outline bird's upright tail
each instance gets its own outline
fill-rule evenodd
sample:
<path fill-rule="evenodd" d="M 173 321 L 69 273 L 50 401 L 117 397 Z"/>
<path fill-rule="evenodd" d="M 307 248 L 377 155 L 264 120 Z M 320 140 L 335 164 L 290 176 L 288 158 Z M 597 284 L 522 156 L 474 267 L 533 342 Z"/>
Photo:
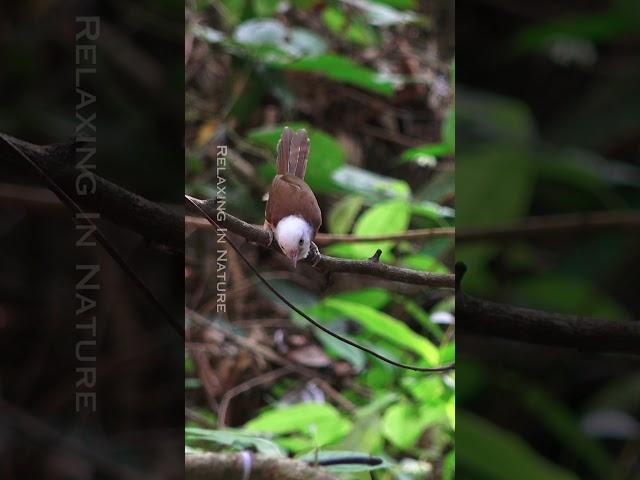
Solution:
<path fill-rule="evenodd" d="M 305 129 L 301 129 L 294 133 L 289 127 L 285 127 L 277 146 L 277 173 L 280 175 L 289 174 L 304 179 L 310 148 L 310 141 L 307 133 Z"/>

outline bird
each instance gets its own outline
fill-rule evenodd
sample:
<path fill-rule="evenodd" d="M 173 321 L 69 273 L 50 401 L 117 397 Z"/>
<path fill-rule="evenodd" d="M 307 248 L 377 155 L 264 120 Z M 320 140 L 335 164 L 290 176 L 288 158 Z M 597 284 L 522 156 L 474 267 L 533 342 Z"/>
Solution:
<path fill-rule="evenodd" d="M 313 254 L 317 256 L 317 249 L 313 241 L 322 223 L 322 214 L 314 193 L 304 180 L 310 149 L 310 140 L 305 129 L 301 129 L 295 132 L 289 127 L 285 127 L 277 145 L 277 171 L 269 190 L 265 213 L 264 228 L 271 233 L 271 243 L 275 240 L 282 251 L 291 261 L 295 267 L 298 261 L 306 259 L 313 247 Z"/>

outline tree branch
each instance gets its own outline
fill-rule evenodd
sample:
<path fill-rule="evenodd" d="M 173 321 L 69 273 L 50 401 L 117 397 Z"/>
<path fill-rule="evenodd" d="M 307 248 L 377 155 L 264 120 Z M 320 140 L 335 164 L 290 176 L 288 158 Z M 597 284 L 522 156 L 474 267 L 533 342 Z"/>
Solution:
<path fill-rule="evenodd" d="M 456 241 L 471 241 L 494 240 L 507 241 L 517 239 L 572 233 L 585 233 L 595 231 L 622 230 L 628 231 L 640 230 L 640 212 L 626 211 L 615 212 L 609 211 L 594 212 L 533 217 L 525 218 L 522 223 L 514 225 L 507 225 L 491 227 L 461 228 L 456 231 Z"/>
<path fill-rule="evenodd" d="M 455 228 L 451 227 L 444 227 L 440 228 L 430 228 L 409 230 L 401 233 L 382 235 L 360 236 L 349 234 L 340 234 L 318 233 L 315 238 L 314 242 L 320 246 L 325 246 L 337 243 L 368 243 L 384 241 L 421 240 L 445 237 L 453 237 L 455 234 Z M 207 220 L 200 217 L 188 216 L 184 218 L 186 224 L 199 228 L 214 228 Z"/>
<path fill-rule="evenodd" d="M 215 453 L 211 452 L 200 454 L 185 454 L 185 471 L 187 480 L 205 480 L 214 479 L 241 480 L 247 478 L 254 480 L 337 480 L 334 476 L 320 468 L 315 468 L 304 462 L 286 458 L 274 457 L 267 457 L 246 452 L 234 453 Z M 249 476 L 244 472 L 249 471 Z"/>
<path fill-rule="evenodd" d="M 458 332 L 472 332 L 476 334 L 492 336 L 535 344 L 562 347 L 602 353 L 625 353 L 640 355 L 640 321 L 614 321 L 600 320 L 587 317 L 544 312 L 477 299 L 459 291 L 456 295 L 456 319 Z"/>
<path fill-rule="evenodd" d="M 351 260 L 338 258 L 320 254 L 319 259 L 315 265 L 318 269 L 327 273 L 348 273 L 372 276 L 398 282 L 444 288 L 454 288 L 454 274 L 439 274 L 419 271 L 387 265 L 379 262 L 368 260 Z M 280 251 L 273 245 L 269 246 L 270 236 L 265 229 L 248 223 L 225 212 L 219 212 L 216 208 L 216 200 L 201 200 L 189 197 L 193 201 L 197 203 L 204 211 L 218 222 L 221 226 L 251 242 Z M 305 260 L 307 264 L 311 260 Z"/>
<path fill-rule="evenodd" d="M 129 191 L 97 175 L 92 176 L 95 181 L 95 191 L 88 195 L 81 195 L 77 192 L 76 181 L 81 170 L 76 167 L 76 149 L 83 147 L 81 143 L 75 142 L 42 146 L 31 144 L 0 132 L 0 158 L 13 162 L 19 168 L 24 168 L 25 160 L 10 146 L 11 142 L 18 147 L 52 177 L 56 182 L 72 199 L 89 212 L 96 212 L 116 224 L 138 233 L 151 242 L 168 247 L 175 251 L 184 251 L 184 215 L 174 212 Z M 32 174 L 31 169 L 26 168 L 27 173 Z"/>

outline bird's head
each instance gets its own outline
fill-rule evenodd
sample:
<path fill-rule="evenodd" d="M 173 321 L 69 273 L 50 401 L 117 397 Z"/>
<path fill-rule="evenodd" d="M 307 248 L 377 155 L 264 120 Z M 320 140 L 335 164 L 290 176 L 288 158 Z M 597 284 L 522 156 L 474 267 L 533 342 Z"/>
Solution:
<path fill-rule="evenodd" d="M 275 233 L 276 239 L 282 251 L 293 263 L 295 267 L 298 261 L 306 258 L 309 252 L 313 233 L 313 229 L 310 224 L 300 217 L 294 216 L 287 216 L 278 222 Z"/>

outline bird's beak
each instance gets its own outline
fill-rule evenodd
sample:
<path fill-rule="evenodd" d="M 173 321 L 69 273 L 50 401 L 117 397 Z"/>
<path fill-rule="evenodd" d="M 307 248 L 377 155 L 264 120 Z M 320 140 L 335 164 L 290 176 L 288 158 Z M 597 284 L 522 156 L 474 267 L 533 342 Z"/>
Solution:
<path fill-rule="evenodd" d="M 295 269 L 297 264 L 298 258 L 298 252 L 296 251 L 291 254 L 290 258 L 293 264 L 293 265 Z"/>

